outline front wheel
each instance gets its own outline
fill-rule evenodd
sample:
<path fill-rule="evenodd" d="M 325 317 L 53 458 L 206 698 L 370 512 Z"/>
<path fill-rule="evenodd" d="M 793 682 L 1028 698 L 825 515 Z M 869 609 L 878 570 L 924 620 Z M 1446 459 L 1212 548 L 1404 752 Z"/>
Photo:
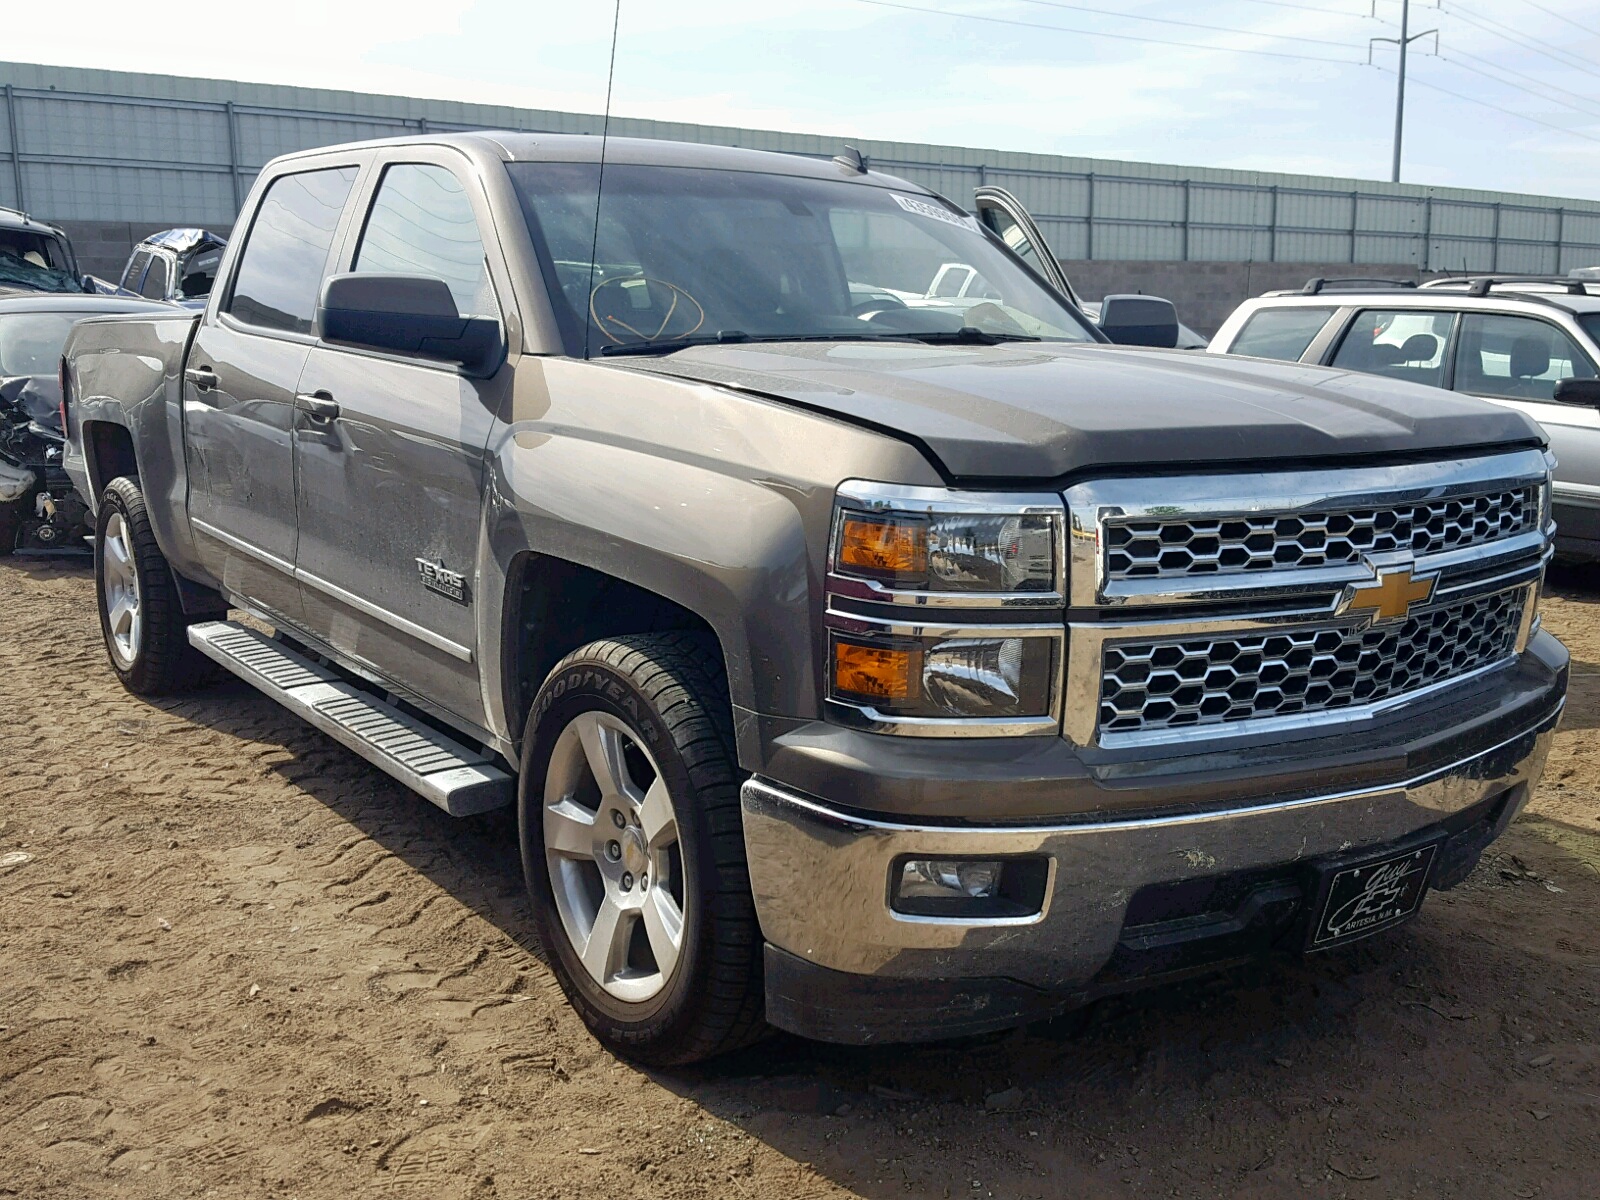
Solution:
<path fill-rule="evenodd" d="M 156 541 L 142 493 L 135 479 L 121 476 L 106 486 L 97 514 L 95 567 L 97 598 L 102 631 L 111 665 L 126 689 L 138 695 L 152 696 L 186 691 L 210 678 L 208 663 L 187 641 L 188 621 L 183 612 L 172 572 Z"/>
<path fill-rule="evenodd" d="M 533 704 L 527 727 L 519 789 L 519 823 L 524 870 L 540 939 L 571 1003 L 600 1041 L 621 1054 L 659 1067 L 697 1061 L 748 1043 L 763 1033 L 761 949 L 744 856 L 730 710 L 717 643 L 696 633 L 633 635 L 591 644 L 568 656 L 548 677 Z"/>

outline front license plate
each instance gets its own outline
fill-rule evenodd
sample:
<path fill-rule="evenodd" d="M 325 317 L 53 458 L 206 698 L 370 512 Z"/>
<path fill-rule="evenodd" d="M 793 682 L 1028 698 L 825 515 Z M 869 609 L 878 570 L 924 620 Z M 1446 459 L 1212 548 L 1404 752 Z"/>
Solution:
<path fill-rule="evenodd" d="M 1326 949 L 1389 928 L 1414 914 L 1421 904 L 1438 844 L 1430 844 L 1405 853 L 1331 870 L 1324 878 L 1321 894 L 1323 898 L 1309 944 L 1309 950 Z"/>

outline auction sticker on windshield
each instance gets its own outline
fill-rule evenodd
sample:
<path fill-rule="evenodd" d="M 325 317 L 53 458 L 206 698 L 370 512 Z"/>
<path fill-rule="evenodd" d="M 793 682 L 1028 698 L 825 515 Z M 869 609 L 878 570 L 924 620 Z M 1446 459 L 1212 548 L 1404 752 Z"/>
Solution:
<path fill-rule="evenodd" d="M 905 211 L 977 232 L 978 226 L 976 219 L 970 216 L 959 215 L 940 205 L 900 194 L 894 192 L 894 198 Z"/>
<path fill-rule="evenodd" d="M 1309 949 L 1323 949 L 1385 929 L 1412 915 L 1420 907 L 1437 845 L 1430 844 L 1406 853 L 1337 870 L 1324 877 L 1321 893 L 1323 899 Z"/>

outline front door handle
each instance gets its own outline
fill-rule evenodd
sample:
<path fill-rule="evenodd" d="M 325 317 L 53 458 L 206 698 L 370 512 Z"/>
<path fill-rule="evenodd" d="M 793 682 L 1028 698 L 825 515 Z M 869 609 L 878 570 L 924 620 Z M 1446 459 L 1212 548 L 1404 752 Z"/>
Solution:
<path fill-rule="evenodd" d="M 330 421 L 340 417 L 340 407 L 327 391 L 319 391 L 314 393 L 300 393 L 295 396 L 294 404 L 297 409 L 308 414 L 313 421 Z"/>
<path fill-rule="evenodd" d="M 219 386 L 219 376 L 207 366 L 198 368 L 186 368 L 184 373 L 186 381 L 192 385 L 199 391 L 207 391 Z"/>

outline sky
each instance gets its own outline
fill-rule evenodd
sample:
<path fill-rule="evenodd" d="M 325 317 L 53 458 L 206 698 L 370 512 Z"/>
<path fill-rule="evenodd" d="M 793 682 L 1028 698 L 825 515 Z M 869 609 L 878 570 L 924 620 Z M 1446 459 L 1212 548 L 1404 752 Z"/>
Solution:
<path fill-rule="evenodd" d="M 1398 37 L 1402 0 L 791 0 L 783 4 L 728 0 L 601 0 L 185 0 L 53 0 L 51 21 L 9 26 L 1 54 L 10 60 L 134 70 L 143 64 L 173 73 L 591 112 L 605 107 L 614 18 L 618 19 L 611 110 L 620 115 L 886 139 L 1193 165 L 1387 180 L 1394 124 L 1396 47 L 1369 39 Z M 1600 6 L 1589 0 L 1412 0 L 1411 31 L 1438 30 L 1411 44 L 1402 180 L 1409 182 L 1600 199 Z M 171 19 L 205 30 L 203 39 L 151 37 L 152 28 Z"/>

